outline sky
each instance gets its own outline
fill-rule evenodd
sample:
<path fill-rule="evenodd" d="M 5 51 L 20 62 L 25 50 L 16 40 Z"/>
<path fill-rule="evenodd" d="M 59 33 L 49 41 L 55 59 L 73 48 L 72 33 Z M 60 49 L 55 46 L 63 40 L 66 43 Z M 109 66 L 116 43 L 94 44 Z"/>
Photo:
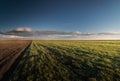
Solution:
<path fill-rule="evenodd" d="M 118 35 L 120 31 L 120 1 L 118 0 L 0 0 L 0 32 L 2 32 L 0 35 L 1 36 L 4 38 L 5 37 L 9 37 L 9 35 L 16 35 L 11 37 L 15 38 L 13 37 L 19 37 L 19 35 L 14 32 L 16 31 L 20 33 L 24 36 L 27 29 L 33 31 L 38 31 L 43 33 L 43 31 L 47 33 L 48 32 L 50 33 L 46 35 L 52 35 L 53 37 L 50 36 L 51 40 L 53 38 L 60 38 L 62 35 L 63 39 L 68 37 L 64 36 L 65 35 L 69 36 L 71 32 L 74 40 L 73 32 L 75 35 L 81 34 L 81 36 L 74 38 L 77 39 L 84 39 L 87 34 L 90 35 L 101 35 L 101 34 L 98 33 L 101 33 L 106 35 L 107 32 L 107 36 L 110 39 L 114 38 L 119 39 L 119 36 L 113 36 L 111 35 L 116 34 Z M 94 38 L 101 38 L 101 36 L 97 36 L 95 37 L 92 36 L 93 40 Z M 63 32 L 67 34 L 60 34 L 60 37 L 58 36 L 59 32 L 63 33 Z M 25 32 L 21 32 L 17 29 L 21 29 Z M 51 33 L 55 32 L 54 36 Z M 106 36 L 102 36 L 104 38 L 102 39 L 106 38 Z M 87 37 L 88 40 L 91 37 Z M 33 32 L 32 32 L 32 36 L 34 36 L 33 33 Z M 34 33 L 36 36 L 36 32 L 34 32 Z M 38 32 L 37 32 L 37 36 L 38 36 Z M 10 32 L 10 33 L 7 32 L 11 31 Z M 108 35 L 109 32 L 109 37 Z M 8 36 L 5 35 L 7 34 Z"/>

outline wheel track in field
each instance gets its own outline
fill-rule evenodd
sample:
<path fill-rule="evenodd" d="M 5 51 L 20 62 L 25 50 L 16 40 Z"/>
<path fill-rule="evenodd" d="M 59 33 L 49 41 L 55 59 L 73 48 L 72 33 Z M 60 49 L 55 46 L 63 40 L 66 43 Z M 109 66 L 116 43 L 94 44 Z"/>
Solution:
<path fill-rule="evenodd" d="M 45 50 L 46 53 L 45 53 L 45 56 L 47 59 L 52 64 L 52 63 L 55 63 L 55 65 L 52 65 L 53 66 L 56 67 L 57 70 L 58 70 L 56 73 L 60 70 L 57 67 L 59 67 L 59 68 L 63 69 L 63 66 L 64 68 L 67 68 L 68 72 L 70 72 L 70 69 L 67 67 L 63 65 L 63 63 L 57 59 L 55 56 L 52 55 L 52 52 L 46 48 L 45 46 L 39 43 L 40 46 Z M 59 64 L 60 66 L 56 66 L 56 64 Z M 61 75 L 56 75 L 60 77 Z M 64 78 L 60 78 L 64 80 Z M 51 59 L 53 59 L 52 61 Z M 60 67 L 60 66 L 62 66 Z M 67 73 L 67 72 L 66 72 Z"/>
<path fill-rule="evenodd" d="M 42 44 L 40 44 L 46 50 L 47 54 L 49 54 L 54 60 L 58 61 L 58 63 L 60 63 L 63 66 L 67 68 L 67 70 L 68 70 L 74 73 L 77 80 L 77 76 L 79 76 L 79 78 L 80 78 L 81 75 L 77 72 L 72 69 L 72 66 L 71 67 L 68 67 L 68 65 L 67 65 L 62 61 L 60 59 L 57 59 L 57 56 L 54 55 L 54 56 L 52 54 L 54 54 L 50 51 L 49 47 L 46 46 Z M 72 76 L 71 77 L 72 77 Z M 84 78 L 85 79 L 85 78 Z M 79 80 L 79 79 L 78 80 Z"/>
<path fill-rule="evenodd" d="M 5 60 L 7 58 L 9 58 L 9 56 L 14 55 L 15 52 L 18 52 L 19 49 L 22 49 L 23 46 L 19 46 L 19 48 L 15 48 L 15 46 L 14 46 L 10 49 L 12 50 L 5 50 L 5 52 L 10 52 L 7 54 L 8 53 L 4 53 L 2 54 L 6 55 L 1 58 L 0 59 L 0 65 L 1 63 L 1 62 Z M 9 49 L 7 46 L 6 49 Z M 14 49 L 14 50 L 13 51 L 13 49 Z M 4 51 L 3 50 L 3 52 L 4 52 Z"/>
<path fill-rule="evenodd" d="M 16 67 L 22 58 L 26 50 L 29 48 L 32 42 L 32 41 L 28 41 L 29 43 L 26 44 L 26 47 L 25 47 L 22 49 L 19 48 L 19 50 L 21 50 L 21 51 L 19 51 L 19 53 L 17 53 L 18 51 L 15 53 L 14 51 L 14 54 L 10 54 L 10 55 L 13 55 L 11 57 L 13 56 L 15 59 L 9 59 L 7 60 L 8 61 L 8 60 L 12 62 L 9 63 L 9 67 L 7 67 L 7 71 L 3 74 L 3 76 L 2 75 L 0 81 L 8 81 L 11 74 L 15 70 Z M 17 54 L 16 53 L 17 53 Z M 16 55 L 15 54 L 16 54 Z M 4 68 L 3 69 L 4 69 Z"/>
<path fill-rule="evenodd" d="M 21 60 L 15 69 L 14 72 L 11 75 L 7 81 L 10 81 L 13 80 L 13 81 L 16 81 L 16 80 L 14 80 L 14 76 L 16 76 L 17 74 L 18 78 L 20 78 L 20 79 L 24 79 L 24 81 L 27 81 L 27 79 L 29 76 L 30 74 L 29 68 L 31 68 L 29 67 L 29 60 L 31 57 L 34 57 L 34 55 L 31 55 L 31 50 L 33 50 L 33 49 L 31 49 L 26 52 L 25 52 L 25 55 L 23 55 L 23 57 L 21 57 L 21 59 L 22 61 Z M 35 50 L 40 50 L 36 47 L 36 43 L 34 43 L 32 42 L 32 44 Z M 36 81 L 36 77 L 34 77 L 33 81 Z M 23 72 L 25 73 L 25 75 L 23 75 Z M 33 61 L 34 63 L 33 64 L 35 65 L 35 62 Z M 25 66 L 28 66 L 25 68 Z M 25 72 L 23 70 L 25 70 Z M 36 76 L 36 75 L 33 75 Z M 34 67 L 35 68 L 35 66 Z M 30 65 L 31 66 L 31 65 Z M 23 69 L 24 68 L 24 69 Z M 17 73 L 16 72 L 17 72 Z M 18 80 L 18 79 L 17 80 Z"/>
<path fill-rule="evenodd" d="M 7 61 L 16 54 L 21 50 L 21 47 L 18 48 L 9 53 L 8 56 L 7 56 L 0 60 L 0 70 L 6 63 L 7 65 Z"/>

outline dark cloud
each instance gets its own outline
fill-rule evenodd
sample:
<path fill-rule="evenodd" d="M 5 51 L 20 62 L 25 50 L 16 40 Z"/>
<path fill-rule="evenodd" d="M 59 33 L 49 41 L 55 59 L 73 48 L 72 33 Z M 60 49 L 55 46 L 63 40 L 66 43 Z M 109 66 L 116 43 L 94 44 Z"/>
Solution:
<path fill-rule="evenodd" d="M 79 32 L 72 32 L 58 31 L 53 31 L 45 30 L 33 31 L 32 29 L 28 28 L 17 28 L 17 29 L 4 32 L 0 32 L 0 34 L 6 35 L 10 35 L 23 36 L 34 36 L 47 35 L 76 35 L 81 33 Z"/>

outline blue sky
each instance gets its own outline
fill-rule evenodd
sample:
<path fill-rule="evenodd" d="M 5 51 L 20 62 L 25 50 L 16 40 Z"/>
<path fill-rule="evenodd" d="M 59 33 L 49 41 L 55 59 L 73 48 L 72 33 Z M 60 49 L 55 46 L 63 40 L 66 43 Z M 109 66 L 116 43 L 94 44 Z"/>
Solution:
<path fill-rule="evenodd" d="M 67 31 L 71 31 L 90 32 L 113 32 L 119 32 L 120 28 L 120 1 L 118 0 L 19 0 L 21 1 L 15 0 L 0 0 L 0 30 L 9 30 L 14 29 L 20 27 L 29 27 L 35 30 L 50 30 Z"/>

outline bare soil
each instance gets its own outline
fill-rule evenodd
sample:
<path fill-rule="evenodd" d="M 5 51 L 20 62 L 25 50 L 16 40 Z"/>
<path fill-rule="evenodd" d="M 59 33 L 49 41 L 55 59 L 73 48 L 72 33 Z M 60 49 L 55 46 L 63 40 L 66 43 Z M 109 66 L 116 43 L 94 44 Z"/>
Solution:
<path fill-rule="evenodd" d="M 26 40 L 1 40 L 0 43 L 0 80 L 2 78 L 5 73 L 9 70 L 12 65 L 19 56 L 31 42 L 32 41 Z"/>

